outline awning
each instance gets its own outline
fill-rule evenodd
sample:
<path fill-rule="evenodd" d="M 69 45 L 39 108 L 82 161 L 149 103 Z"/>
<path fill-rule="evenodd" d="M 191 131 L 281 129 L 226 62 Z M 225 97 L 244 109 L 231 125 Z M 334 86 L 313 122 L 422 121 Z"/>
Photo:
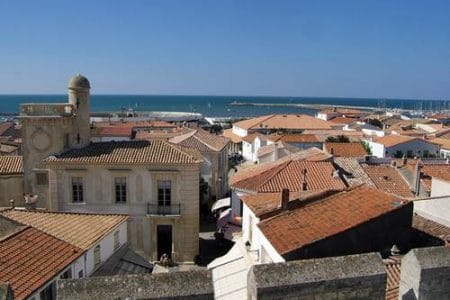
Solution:
<path fill-rule="evenodd" d="M 216 201 L 212 206 L 211 211 L 213 212 L 219 209 L 229 207 L 231 206 L 231 199 L 232 198 L 228 197 Z"/>

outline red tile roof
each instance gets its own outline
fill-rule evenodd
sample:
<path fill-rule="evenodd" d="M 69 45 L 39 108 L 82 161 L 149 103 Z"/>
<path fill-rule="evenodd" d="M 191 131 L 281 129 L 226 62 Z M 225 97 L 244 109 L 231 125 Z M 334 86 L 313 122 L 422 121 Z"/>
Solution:
<path fill-rule="evenodd" d="M 198 154 L 193 153 L 192 150 L 161 140 L 152 140 L 150 141 L 135 141 L 107 142 L 93 143 L 81 149 L 73 149 L 56 156 L 51 156 L 44 160 L 48 163 L 60 163 L 58 162 L 73 164 L 87 163 L 92 164 L 98 163 L 99 164 L 194 164 L 202 161 Z"/>
<path fill-rule="evenodd" d="M 406 180 L 402 177 L 396 168 L 389 165 L 362 164 L 363 169 L 367 174 L 375 186 L 379 189 L 385 192 L 390 193 L 397 195 L 401 197 L 411 198 L 414 196 L 409 185 Z"/>
<path fill-rule="evenodd" d="M 421 170 L 425 176 L 434 177 L 438 179 L 439 179 L 450 182 L 450 164 L 443 163 L 441 164 L 425 164 L 423 165 Z M 429 188 L 431 188 L 431 181 L 429 184 Z"/>
<path fill-rule="evenodd" d="M 330 121 L 334 123 L 341 124 L 349 124 L 353 123 L 357 121 L 357 119 L 353 118 L 339 117 L 337 117 L 330 120 Z"/>
<path fill-rule="evenodd" d="M 232 125 L 244 129 L 258 129 L 262 128 L 273 129 L 294 129 L 298 130 L 305 129 L 332 129 L 338 124 L 336 124 L 306 115 L 295 115 L 292 114 L 288 115 L 270 115 L 237 122 Z"/>
<path fill-rule="evenodd" d="M 229 139 L 234 143 L 241 143 L 243 139 L 244 138 L 240 136 L 233 133 L 233 129 L 231 128 L 227 129 L 226 128 L 223 132 L 223 136 Z"/>
<path fill-rule="evenodd" d="M 0 156 L 0 175 L 4 175 L 21 174 L 23 173 L 23 157 L 21 156 Z"/>
<path fill-rule="evenodd" d="M 198 151 L 203 152 L 220 151 L 229 144 L 230 140 L 228 138 L 210 133 L 200 128 L 198 129 L 186 134 L 171 138 L 169 141 L 174 144 L 178 144 L 185 147 L 198 150 Z"/>
<path fill-rule="evenodd" d="M 24 299 L 31 295 L 61 272 L 83 254 L 82 250 L 68 243 L 58 239 L 39 230 L 31 227 L 26 228 L 0 241 L 0 278 L 2 282 L 8 282 L 14 292 L 14 299 Z"/>
<path fill-rule="evenodd" d="M 387 259 L 383 260 L 384 264 L 385 264 L 387 276 L 386 293 L 385 300 L 398 300 L 401 269 L 401 256 L 394 256 Z"/>
<path fill-rule="evenodd" d="M 289 134 L 281 135 L 275 134 L 267 137 L 267 139 L 275 142 L 282 141 L 280 142 L 291 143 L 318 143 L 319 141 L 316 135 L 312 134 Z"/>
<path fill-rule="evenodd" d="M 413 217 L 413 220 L 412 227 L 440 239 L 445 242 L 450 243 L 450 228 L 444 225 L 431 220 L 421 216 L 415 213 Z"/>
<path fill-rule="evenodd" d="M 332 189 L 337 189 L 346 188 L 345 184 L 339 176 L 332 175 L 336 170 L 331 162 L 324 161 L 283 160 L 269 166 L 261 165 L 261 168 L 256 167 L 249 171 L 247 171 L 242 174 L 238 173 L 232 177 L 230 185 L 234 188 L 248 191 L 273 193 L 274 192 L 281 192 L 282 188 L 287 188 L 292 191 L 299 191 L 304 181 L 303 171 L 306 169 L 307 173 L 306 177 L 307 187 L 307 191 L 316 191 Z"/>
<path fill-rule="evenodd" d="M 417 140 L 420 141 L 427 143 L 431 143 L 430 141 L 415 137 L 411 136 L 408 136 L 391 134 L 383 137 L 378 138 L 374 140 L 375 142 L 383 145 L 386 147 L 390 147 L 401 144 L 406 143 Z"/>
<path fill-rule="evenodd" d="M 324 143 L 324 150 L 331 154 L 332 154 L 337 157 L 362 157 L 366 155 L 367 155 L 367 153 L 362 144 L 357 142 L 352 142 L 354 143 Z"/>
<path fill-rule="evenodd" d="M 288 254 L 293 251 L 326 238 L 356 227 L 371 220 L 403 207 L 406 203 L 392 195 L 364 186 L 360 186 L 347 191 L 344 191 L 321 200 L 286 211 L 271 218 L 263 220 L 257 225 L 275 249 L 282 255 Z"/>

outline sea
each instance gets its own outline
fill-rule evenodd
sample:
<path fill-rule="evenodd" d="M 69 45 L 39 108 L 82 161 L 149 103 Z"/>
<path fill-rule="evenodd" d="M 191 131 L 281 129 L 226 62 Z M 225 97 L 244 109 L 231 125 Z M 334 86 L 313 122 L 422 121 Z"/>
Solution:
<path fill-rule="evenodd" d="M 450 109 L 450 100 L 427 100 L 393 99 L 355 98 L 309 97 L 263 97 L 257 96 L 253 97 L 245 96 L 192 96 L 170 95 L 94 95 L 91 96 L 90 108 L 91 112 L 118 112 L 130 109 L 139 112 L 184 112 L 199 113 L 206 117 L 251 117 L 269 114 L 308 114 L 313 115 L 318 110 L 304 107 L 282 106 L 276 106 L 282 104 L 317 104 L 338 105 L 357 107 L 370 107 L 384 109 L 402 109 L 422 111 L 441 111 Z M 0 95 L 0 116 L 19 114 L 20 103 L 67 103 L 67 95 Z M 229 105 L 234 102 L 247 103 L 275 104 L 275 106 L 259 106 L 245 105 L 241 106 Z"/>

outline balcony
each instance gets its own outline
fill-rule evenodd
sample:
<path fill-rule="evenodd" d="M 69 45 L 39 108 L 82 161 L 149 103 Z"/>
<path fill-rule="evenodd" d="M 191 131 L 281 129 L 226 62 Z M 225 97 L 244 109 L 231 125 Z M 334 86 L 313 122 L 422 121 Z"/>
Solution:
<path fill-rule="evenodd" d="M 170 216 L 180 216 L 181 214 L 181 205 L 180 203 L 176 204 L 173 204 L 169 206 L 165 205 L 161 205 L 148 203 L 147 206 L 147 214 L 149 215 Z"/>
<path fill-rule="evenodd" d="M 71 104 L 65 103 L 55 103 L 35 104 L 31 103 L 29 104 L 22 104 L 20 111 L 20 116 L 25 117 L 30 117 L 53 116 L 58 116 L 62 117 L 66 116 L 70 116 L 74 114 L 74 108 Z"/>

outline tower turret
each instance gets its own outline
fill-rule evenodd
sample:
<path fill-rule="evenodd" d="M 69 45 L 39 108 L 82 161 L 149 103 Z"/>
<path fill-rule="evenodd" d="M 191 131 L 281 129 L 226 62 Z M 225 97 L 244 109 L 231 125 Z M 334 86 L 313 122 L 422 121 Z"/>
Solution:
<path fill-rule="evenodd" d="M 78 74 L 70 79 L 68 87 L 68 91 L 69 103 L 74 106 L 75 112 L 75 119 L 73 123 L 73 128 L 72 133 L 70 139 L 70 143 L 71 147 L 76 148 L 80 148 L 85 146 L 90 143 L 90 111 L 89 107 L 90 93 L 90 84 L 87 78 L 80 74 Z"/>

